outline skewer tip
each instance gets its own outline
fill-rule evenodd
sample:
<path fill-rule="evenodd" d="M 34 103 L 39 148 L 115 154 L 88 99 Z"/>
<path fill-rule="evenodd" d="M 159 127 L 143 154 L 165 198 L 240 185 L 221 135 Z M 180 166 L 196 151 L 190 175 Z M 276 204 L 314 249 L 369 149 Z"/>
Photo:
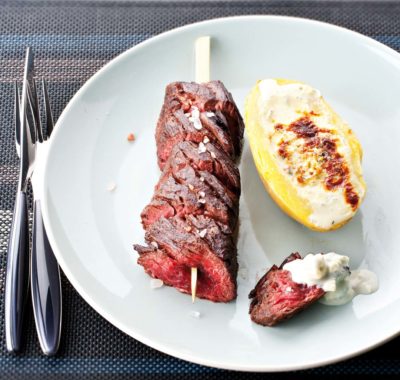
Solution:
<path fill-rule="evenodd" d="M 195 79 L 197 83 L 202 83 L 210 81 L 210 54 L 211 40 L 210 36 L 204 36 L 198 38 L 195 42 Z"/>

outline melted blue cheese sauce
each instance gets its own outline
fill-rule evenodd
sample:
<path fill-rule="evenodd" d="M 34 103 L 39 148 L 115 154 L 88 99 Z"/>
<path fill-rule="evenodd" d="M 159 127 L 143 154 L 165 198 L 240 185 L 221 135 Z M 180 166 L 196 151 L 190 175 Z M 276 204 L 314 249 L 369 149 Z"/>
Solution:
<path fill-rule="evenodd" d="M 321 303 L 328 305 L 342 305 L 349 302 L 359 294 L 371 294 L 379 288 L 377 276 L 371 271 L 364 269 L 354 270 L 350 272 L 349 265 L 349 257 L 332 252 L 324 254 L 309 254 L 302 259 L 295 260 L 284 265 L 283 269 L 289 271 L 294 282 L 305 284 L 309 286 L 316 286 L 323 289 L 326 293 L 320 300 Z"/>

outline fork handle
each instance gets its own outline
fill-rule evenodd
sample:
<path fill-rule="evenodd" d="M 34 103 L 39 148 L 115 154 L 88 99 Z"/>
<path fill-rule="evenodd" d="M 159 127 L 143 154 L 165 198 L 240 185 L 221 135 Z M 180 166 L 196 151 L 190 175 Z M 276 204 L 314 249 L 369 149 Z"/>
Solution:
<path fill-rule="evenodd" d="M 31 270 L 31 289 L 33 308 L 37 333 L 42 351 L 46 355 L 53 355 L 57 352 L 60 340 L 61 326 L 61 311 L 62 299 L 59 267 L 49 242 L 43 222 L 40 201 L 35 199 L 34 206 L 33 232 L 32 243 Z"/>
<path fill-rule="evenodd" d="M 27 198 L 25 191 L 18 191 L 16 198 L 13 217 L 10 234 L 8 249 L 6 274 L 5 295 L 5 319 L 6 347 L 9 352 L 16 352 L 20 351 L 22 342 L 22 334 L 24 310 L 28 291 L 29 281 L 29 234 Z"/>

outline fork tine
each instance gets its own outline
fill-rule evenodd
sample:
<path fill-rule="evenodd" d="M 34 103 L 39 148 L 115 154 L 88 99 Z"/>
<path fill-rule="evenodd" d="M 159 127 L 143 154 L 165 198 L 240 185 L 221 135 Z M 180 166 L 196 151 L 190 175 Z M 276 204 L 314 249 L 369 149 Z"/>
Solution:
<path fill-rule="evenodd" d="M 46 127 L 47 135 L 46 139 L 50 137 L 54 127 L 54 122 L 49 98 L 47 84 L 43 77 L 42 79 L 42 87 L 44 96 L 44 100 L 46 117 Z"/>
<path fill-rule="evenodd" d="M 34 114 L 36 131 L 38 139 L 40 143 L 43 142 L 43 137 L 41 121 L 39 103 L 37 92 L 36 80 L 34 78 L 33 83 L 33 91 L 34 111 L 35 109 Z"/>
<path fill-rule="evenodd" d="M 18 85 L 17 81 L 15 81 L 15 101 L 14 110 L 15 130 L 15 136 L 17 147 L 18 151 L 21 143 L 20 128 L 21 130 L 20 115 L 20 97 Z"/>
<path fill-rule="evenodd" d="M 35 144 L 38 138 L 38 131 L 37 124 L 38 122 L 36 112 L 36 107 L 35 105 L 36 101 L 34 100 L 34 96 L 28 82 L 27 89 L 27 95 L 28 105 L 30 110 L 30 114 L 29 116 L 33 116 L 28 118 L 28 112 L 26 115 L 28 127 L 31 137 L 31 141 Z M 31 125 L 30 121 L 34 122 L 33 123 L 33 128 Z"/>

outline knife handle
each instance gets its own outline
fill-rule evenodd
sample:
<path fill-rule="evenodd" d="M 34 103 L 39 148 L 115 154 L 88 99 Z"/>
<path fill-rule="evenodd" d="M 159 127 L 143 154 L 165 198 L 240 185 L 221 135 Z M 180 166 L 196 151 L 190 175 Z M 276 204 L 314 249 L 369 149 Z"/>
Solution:
<path fill-rule="evenodd" d="M 34 205 L 34 213 L 32 246 L 31 267 L 31 288 L 33 308 L 36 327 L 40 345 L 42 350 L 45 355 L 54 355 L 58 350 L 61 332 L 62 300 L 60 273 L 59 267 L 49 242 L 43 222 L 41 209 L 40 200 L 35 200 Z"/>
<path fill-rule="evenodd" d="M 22 343 L 22 338 L 23 318 L 29 283 L 29 226 L 27 200 L 26 192 L 18 191 L 16 198 L 13 217 L 10 234 L 8 249 L 6 274 L 5 295 L 5 319 L 6 347 L 9 352 L 16 352 L 20 351 Z"/>

